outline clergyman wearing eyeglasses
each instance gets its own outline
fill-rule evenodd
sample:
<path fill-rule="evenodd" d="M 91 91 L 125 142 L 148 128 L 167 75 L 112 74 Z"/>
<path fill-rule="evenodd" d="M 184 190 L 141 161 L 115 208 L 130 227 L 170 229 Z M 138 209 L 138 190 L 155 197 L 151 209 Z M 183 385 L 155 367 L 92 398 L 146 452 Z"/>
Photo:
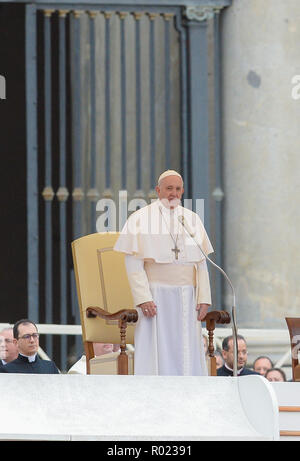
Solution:
<path fill-rule="evenodd" d="M 39 346 L 39 336 L 36 325 L 28 319 L 22 319 L 15 323 L 13 330 L 14 341 L 17 346 L 19 354 L 16 359 L 5 365 L 1 366 L 0 371 L 2 373 L 21 373 L 44 374 L 58 374 L 59 371 L 53 361 L 40 359 L 37 353 Z"/>

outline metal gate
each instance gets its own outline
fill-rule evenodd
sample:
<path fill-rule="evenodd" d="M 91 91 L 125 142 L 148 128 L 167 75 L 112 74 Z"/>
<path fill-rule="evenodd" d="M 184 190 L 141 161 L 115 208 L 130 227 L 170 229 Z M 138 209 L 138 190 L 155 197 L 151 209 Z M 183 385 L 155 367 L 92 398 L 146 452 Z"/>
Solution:
<path fill-rule="evenodd" d="M 209 65 L 208 28 L 210 23 L 217 46 L 219 8 L 228 2 L 217 2 L 211 8 L 183 7 L 177 2 L 145 2 L 146 6 L 103 2 L 103 4 L 38 4 L 26 6 L 27 158 L 28 247 L 28 316 L 39 323 L 80 323 L 70 249 L 71 240 L 92 232 L 120 229 L 130 211 L 154 198 L 156 180 L 161 171 L 167 168 L 179 169 L 184 174 L 186 195 L 190 199 L 201 198 L 207 201 L 205 225 L 211 229 L 215 241 L 219 244 L 220 218 L 218 208 L 222 197 L 220 167 L 218 81 L 213 82 L 213 106 L 209 102 Z M 64 336 L 58 344 L 50 335 L 46 341 L 47 353 L 52 356 L 64 371 L 68 366 L 68 358 L 74 345 Z M 213 148 L 214 165 L 212 169 L 209 142 L 209 113 L 211 109 L 214 115 L 214 131 L 218 138 Z M 215 80 L 218 75 L 219 59 L 215 46 L 212 60 Z M 75 348 L 77 356 L 81 348 L 80 340 Z"/>

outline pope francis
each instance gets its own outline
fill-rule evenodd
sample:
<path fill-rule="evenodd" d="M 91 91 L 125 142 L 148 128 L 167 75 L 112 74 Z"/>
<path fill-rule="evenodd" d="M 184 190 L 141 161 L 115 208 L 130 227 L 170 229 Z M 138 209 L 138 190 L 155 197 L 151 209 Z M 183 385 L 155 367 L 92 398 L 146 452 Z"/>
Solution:
<path fill-rule="evenodd" d="M 211 301 L 209 277 L 205 258 L 195 241 L 199 243 L 205 254 L 213 253 L 213 249 L 199 216 L 190 210 L 180 205 L 183 192 L 183 180 L 180 174 L 173 170 L 168 170 L 160 175 L 156 189 L 158 199 L 149 205 L 138 210 L 129 217 L 114 248 L 117 251 L 125 253 L 126 268 L 134 301 L 139 310 L 139 317 L 135 330 L 135 374 L 144 375 L 207 375 L 207 368 L 201 330 L 201 321 L 205 316 Z M 194 234 L 193 239 L 182 224 L 182 216 Z"/>

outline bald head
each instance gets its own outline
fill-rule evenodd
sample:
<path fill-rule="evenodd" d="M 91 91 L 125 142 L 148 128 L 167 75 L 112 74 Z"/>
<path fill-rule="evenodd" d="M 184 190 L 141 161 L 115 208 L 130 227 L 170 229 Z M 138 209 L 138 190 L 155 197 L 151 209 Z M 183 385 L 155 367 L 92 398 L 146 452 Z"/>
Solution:
<path fill-rule="evenodd" d="M 11 328 L 4 328 L 0 333 L 0 359 L 5 361 L 6 363 L 10 362 L 14 360 L 18 357 L 18 349 L 14 341 L 13 334 L 13 329 Z"/>

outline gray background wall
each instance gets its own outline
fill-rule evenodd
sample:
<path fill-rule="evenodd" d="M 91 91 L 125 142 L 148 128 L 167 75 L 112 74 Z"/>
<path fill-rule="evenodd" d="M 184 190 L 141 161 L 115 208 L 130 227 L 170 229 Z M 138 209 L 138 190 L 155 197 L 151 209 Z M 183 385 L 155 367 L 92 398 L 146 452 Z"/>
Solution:
<path fill-rule="evenodd" d="M 230 8 L 224 10 L 222 35 L 223 53 L 223 146 L 225 201 L 224 207 L 225 227 L 224 251 L 226 268 L 232 279 L 237 293 L 238 315 L 239 326 L 269 328 L 286 327 L 284 316 L 299 316 L 300 300 L 299 280 L 300 270 L 300 245 L 299 236 L 300 214 L 299 204 L 300 190 L 300 161 L 299 152 L 300 100 L 292 99 L 292 77 L 300 73 L 300 9 L 298 0 L 235 0 Z M 227 291 L 226 304 L 230 306 L 231 300 Z"/>

